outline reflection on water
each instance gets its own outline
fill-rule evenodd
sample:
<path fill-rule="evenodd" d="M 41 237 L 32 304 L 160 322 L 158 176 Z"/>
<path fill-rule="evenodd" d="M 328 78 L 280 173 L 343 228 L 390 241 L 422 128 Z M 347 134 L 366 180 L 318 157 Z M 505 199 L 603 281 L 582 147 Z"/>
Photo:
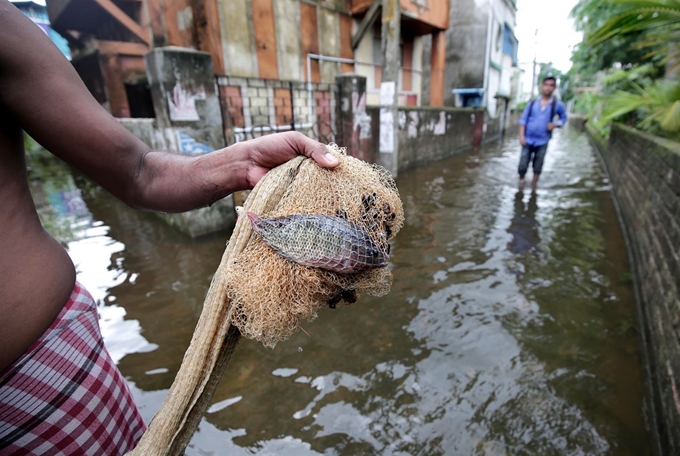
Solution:
<path fill-rule="evenodd" d="M 512 234 L 513 238 L 509 244 L 508 249 L 511 253 L 518 254 L 522 254 L 530 251 L 540 243 L 540 239 L 539 228 L 535 218 L 538 206 L 537 201 L 538 194 L 534 189 L 531 193 L 527 203 L 524 202 L 525 192 L 522 190 L 518 190 L 514 199 L 514 214 L 508 232 Z"/>
<path fill-rule="evenodd" d="M 323 312 L 300 333 L 271 351 L 252 341 L 242 341 L 186 454 L 191 455 L 279 454 L 284 455 L 426 454 L 533 455 L 643 455 L 651 452 L 642 417 L 643 378 L 631 285 L 620 280 L 629 270 L 606 179 L 583 135 L 560 130 L 551 143 L 538 191 L 518 190 L 515 172 L 520 149 L 515 139 L 401 174 L 397 181 L 406 211 L 406 224 L 395 241 L 391 260 L 395 278 L 392 292 L 384 298 L 362 297 L 356 305 Z M 42 207 L 52 207 L 53 226 L 68 220 L 64 241 L 79 270 L 79 278 L 99 302 L 106 343 L 129 382 L 147 422 L 153 416 L 177 372 L 197 320 L 205 294 L 223 251 L 228 233 L 198 240 L 185 239 L 150 214 L 134 212 L 80 177 L 75 178 L 51 161 L 49 166 L 33 166 L 34 194 Z"/>

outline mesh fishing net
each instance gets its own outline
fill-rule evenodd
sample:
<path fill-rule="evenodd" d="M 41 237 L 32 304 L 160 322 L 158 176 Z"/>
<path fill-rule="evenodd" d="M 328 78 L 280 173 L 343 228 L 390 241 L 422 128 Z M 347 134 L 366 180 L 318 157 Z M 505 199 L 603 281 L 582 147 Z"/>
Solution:
<path fill-rule="evenodd" d="M 387 267 L 389 242 L 403 225 L 403 207 L 395 184 L 389 172 L 380 166 L 367 163 L 347 155 L 344 149 L 332 144 L 326 147 L 340 162 L 335 169 L 323 169 L 310 159 L 299 157 L 269 172 L 258 184 L 240 212 L 235 232 L 240 240 L 247 239 L 243 249 L 222 271 L 228 298 L 231 302 L 231 322 L 245 337 L 258 340 L 270 347 L 287 338 L 298 329 L 300 320 L 317 318 L 317 309 L 355 302 L 361 292 L 380 297 L 388 292 L 393 278 Z"/>

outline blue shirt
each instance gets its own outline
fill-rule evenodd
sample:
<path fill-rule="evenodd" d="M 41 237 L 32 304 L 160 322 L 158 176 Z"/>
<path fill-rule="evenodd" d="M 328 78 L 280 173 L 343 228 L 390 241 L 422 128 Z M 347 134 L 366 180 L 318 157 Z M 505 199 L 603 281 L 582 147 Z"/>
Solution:
<path fill-rule="evenodd" d="M 541 100 L 540 98 L 528 103 L 518 124 L 525 126 L 525 137 L 527 145 L 536 146 L 541 146 L 549 142 L 551 135 L 547 128 L 547 124 L 551 122 L 550 115 L 552 107 L 552 98 L 545 106 L 541 106 Z M 562 102 L 557 101 L 555 108 L 555 115 L 559 116 L 559 120 L 552 122 L 558 126 L 563 126 L 567 119 L 566 110 Z M 531 116 L 528 115 L 531 108 Z"/>

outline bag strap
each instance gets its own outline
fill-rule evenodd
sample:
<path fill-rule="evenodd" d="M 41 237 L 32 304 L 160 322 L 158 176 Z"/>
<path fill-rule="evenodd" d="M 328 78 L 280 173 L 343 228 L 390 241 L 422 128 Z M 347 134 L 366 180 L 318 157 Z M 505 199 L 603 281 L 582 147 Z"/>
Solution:
<path fill-rule="evenodd" d="M 557 100 L 554 96 L 552 100 L 551 113 L 550 122 L 553 122 L 555 114 Z"/>
<path fill-rule="evenodd" d="M 529 106 L 529 110 L 527 115 L 526 124 L 528 125 L 532 112 L 534 104 L 535 103 L 537 99 L 534 99 L 530 101 Z"/>

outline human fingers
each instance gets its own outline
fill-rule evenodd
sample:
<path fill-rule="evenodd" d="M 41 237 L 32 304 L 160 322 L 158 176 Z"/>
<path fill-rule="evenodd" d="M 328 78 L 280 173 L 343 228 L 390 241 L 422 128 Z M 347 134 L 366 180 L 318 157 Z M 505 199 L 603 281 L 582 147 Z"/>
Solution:
<path fill-rule="evenodd" d="M 304 155 L 316 161 L 321 167 L 332 168 L 338 165 L 338 160 L 336 157 L 329 153 L 325 145 L 306 136 L 298 132 L 289 132 L 285 135 L 288 135 L 287 140 L 290 141 L 291 145 L 296 152 L 301 155 Z"/>

